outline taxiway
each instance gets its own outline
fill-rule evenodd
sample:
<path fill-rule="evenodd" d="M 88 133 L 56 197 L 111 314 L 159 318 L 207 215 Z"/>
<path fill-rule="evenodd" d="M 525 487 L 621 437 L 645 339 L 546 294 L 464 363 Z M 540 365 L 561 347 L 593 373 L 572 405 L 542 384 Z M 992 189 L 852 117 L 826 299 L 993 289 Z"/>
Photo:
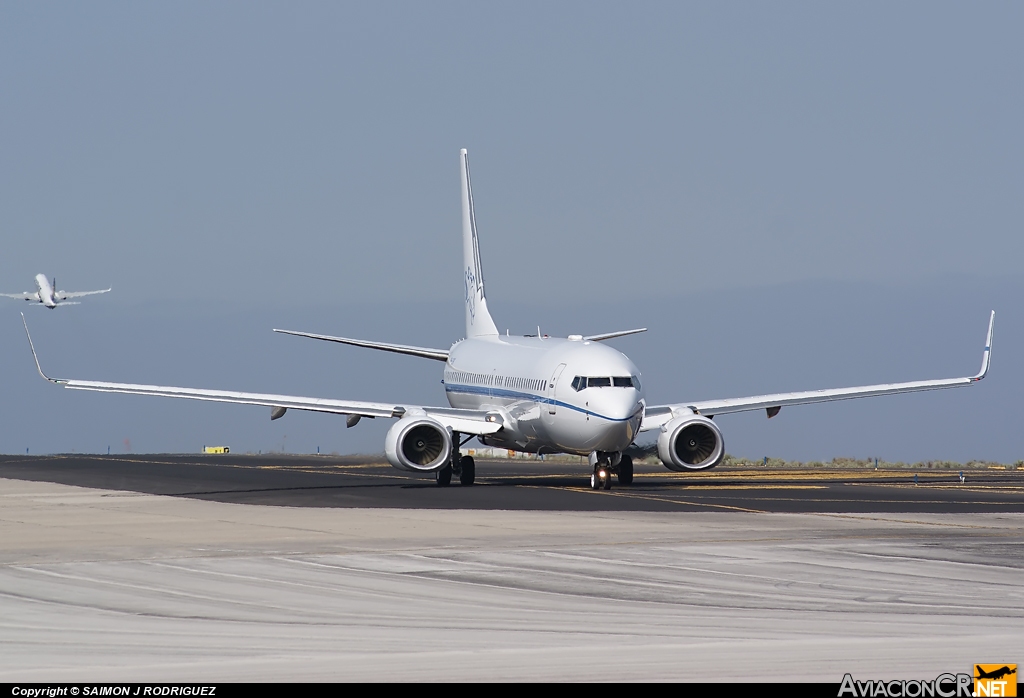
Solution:
<path fill-rule="evenodd" d="M 238 458 L 6 458 L 0 468 L 0 681 L 651 680 L 807 680 L 837 683 L 846 671 L 860 678 L 929 678 L 945 671 L 968 671 L 973 662 L 1015 661 L 1024 651 L 1024 522 L 1018 473 L 973 474 L 980 482 L 952 489 L 942 479 L 918 485 L 872 473 L 868 482 L 806 472 L 746 480 L 737 472 L 688 483 L 651 473 L 632 488 L 592 493 L 582 477 L 568 469 L 546 478 L 513 462 L 490 469 L 479 487 L 439 489 L 427 481 L 396 480 L 375 464 L 334 462 L 343 475 L 319 472 L 316 459 L 275 459 L 240 467 Z M 959 513 L 940 513 L 944 499 L 955 498 Z"/>

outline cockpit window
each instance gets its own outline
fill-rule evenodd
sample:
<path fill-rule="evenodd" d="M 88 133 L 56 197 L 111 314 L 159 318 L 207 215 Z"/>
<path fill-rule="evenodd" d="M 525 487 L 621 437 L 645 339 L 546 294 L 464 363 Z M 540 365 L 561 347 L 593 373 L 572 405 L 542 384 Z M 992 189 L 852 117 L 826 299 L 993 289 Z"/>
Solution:
<path fill-rule="evenodd" d="M 636 376 L 624 377 L 592 377 L 576 376 L 572 382 L 572 386 L 577 392 L 589 388 L 620 387 L 630 388 L 631 387 L 639 389 L 639 381 Z"/>

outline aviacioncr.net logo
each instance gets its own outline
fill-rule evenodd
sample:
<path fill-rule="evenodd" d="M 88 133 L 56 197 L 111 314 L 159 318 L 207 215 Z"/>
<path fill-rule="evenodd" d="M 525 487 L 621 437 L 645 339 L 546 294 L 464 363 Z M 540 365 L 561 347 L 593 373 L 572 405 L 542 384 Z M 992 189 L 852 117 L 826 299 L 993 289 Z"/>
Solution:
<path fill-rule="evenodd" d="M 856 680 L 848 672 L 843 678 L 838 695 L 839 698 L 850 696 L 854 698 L 972 698 L 972 675 L 964 673 L 944 673 L 932 680 Z"/>

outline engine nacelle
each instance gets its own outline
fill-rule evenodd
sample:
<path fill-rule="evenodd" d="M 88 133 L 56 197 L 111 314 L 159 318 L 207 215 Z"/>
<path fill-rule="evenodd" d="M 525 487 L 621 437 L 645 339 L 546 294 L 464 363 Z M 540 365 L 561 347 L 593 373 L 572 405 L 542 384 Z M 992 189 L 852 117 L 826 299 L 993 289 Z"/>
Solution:
<path fill-rule="evenodd" d="M 723 460 L 725 453 L 723 436 L 716 424 L 706 417 L 698 415 L 687 415 L 675 418 L 664 425 L 658 439 L 658 453 L 663 463 L 668 469 L 679 472 L 709 469 L 717 465 Z"/>
<path fill-rule="evenodd" d="M 398 469 L 416 472 L 433 472 L 439 470 L 451 461 L 452 445 L 451 435 L 445 427 L 435 420 L 425 417 L 408 416 L 401 419 L 389 429 L 385 441 L 385 454 L 390 464 Z"/>

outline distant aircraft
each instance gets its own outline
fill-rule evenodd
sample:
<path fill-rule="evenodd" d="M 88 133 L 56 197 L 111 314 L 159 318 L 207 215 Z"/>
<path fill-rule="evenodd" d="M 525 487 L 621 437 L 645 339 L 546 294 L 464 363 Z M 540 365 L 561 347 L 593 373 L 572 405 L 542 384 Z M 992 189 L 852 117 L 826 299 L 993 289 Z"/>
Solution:
<path fill-rule="evenodd" d="M 658 430 L 658 453 L 665 467 L 676 472 L 699 471 L 714 467 L 725 458 L 724 439 L 715 415 L 763 409 L 771 419 L 785 406 L 975 385 L 989 370 L 995 312 L 990 315 L 980 372 L 968 377 L 763 395 L 733 399 L 695 400 L 648 406 L 640 371 L 624 354 L 604 344 L 604 340 L 644 331 L 640 329 L 584 336 L 577 334 L 555 339 L 541 334 L 521 336 L 500 335 L 488 309 L 484 289 L 467 151 L 460 151 L 465 337 L 446 350 L 287 331 L 297 335 L 444 362 L 443 382 L 450 407 L 356 401 L 163 386 L 48 378 L 41 368 L 29 335 L 30 345 L 40 376 L 68 389 L 170 397 L 271 407 L 271 419 L 282 417 L 289 408 L 346 415 L 348 427 L 364 418 L 397 418 L 385 437 L 385 455 L 398 470 L 434 474 L 438 485 L 449 485 L 454 474 L 466 486 L 475 482 L 475 462 L 459 450 L 474 436 L 486 445 L 537 454 L 566 453 L 589 457 L 592 489 L 610 489 L 613 473 L 624 486 L 633 482 L 633 460 L 623 453 L 641 431 Z"/>
<path fill-rule="evenodd" d="M 1 296 L 30 301 L 37 301 L 52 310 L 59 305 L 77 305 L 79 302 L 65 302 L 69 299 L 110 292 L 111 288 L 96 291 L 78 292 L 55 291 L 55 278 L 52 285 L 44 274 L 36 274 L 35 279 L 37 290 L 33 292 L 26 292 L 19 294 L 0 294 Z"/>

